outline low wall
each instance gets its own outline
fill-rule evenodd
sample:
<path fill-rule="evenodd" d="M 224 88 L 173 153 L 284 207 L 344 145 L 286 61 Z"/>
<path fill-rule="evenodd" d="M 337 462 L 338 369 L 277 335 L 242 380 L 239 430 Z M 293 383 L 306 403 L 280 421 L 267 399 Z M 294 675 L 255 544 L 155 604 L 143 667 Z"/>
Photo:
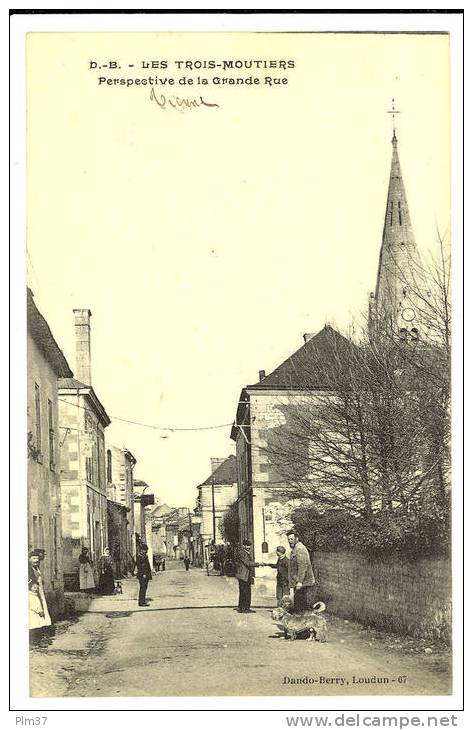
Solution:
<path fill-rule="evenodd" d="M 51 588 L 45 591 L 45 595 L 48 611 L 53 621 L 59 620 L 62 616 L 64 612 L 64 594 L 63 590 L 61 585 L 61 587 Z"/>
<path fill-rule="evenodd" d="M 342 552 L 330 553 L 317 552 L 313 557 L 313 564 L 316 576 L 318 597 L 326 602 L 328 610 L 340 616 L 353 619 L 389 631 L 404 633 L 418 637 L 451 641 L 451 574 L 449 561 L 444 559 L 424 559 L 411 563 L 401 562 L 397 559 L 381 561 L 371 561 L 360 555 Z"/>

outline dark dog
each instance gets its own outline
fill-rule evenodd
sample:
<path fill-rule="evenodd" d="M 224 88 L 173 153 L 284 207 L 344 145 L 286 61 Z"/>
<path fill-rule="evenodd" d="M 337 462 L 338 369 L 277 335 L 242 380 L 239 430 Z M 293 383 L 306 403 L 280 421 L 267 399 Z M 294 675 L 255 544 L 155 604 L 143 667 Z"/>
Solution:
<path fill-rule="evenodd" d="M 123 592 L 122 585 L 120 581 L 117 581 L 115 585 L 115 594 L 122 594 Z"/>
<path fill-rule="evenodd" d="M 272 617 L 278 627 L 284 630 L 285 638 L 289 638 L 294 641 L 298 634 L 308 631 L 309 635 L 307 641 L 313 641 L 318 640 L 325 643 L 327 640 L 327 623 L 325 618 L 321 615 L 325 610 L 325 605 L 322 601 L 314 604 L 312 611 L 301 614 L 290 613 L 288 609 L 290 605 L 288 601 L 283 599 L 281 607 L 277 608 L 272 611 Z"/>

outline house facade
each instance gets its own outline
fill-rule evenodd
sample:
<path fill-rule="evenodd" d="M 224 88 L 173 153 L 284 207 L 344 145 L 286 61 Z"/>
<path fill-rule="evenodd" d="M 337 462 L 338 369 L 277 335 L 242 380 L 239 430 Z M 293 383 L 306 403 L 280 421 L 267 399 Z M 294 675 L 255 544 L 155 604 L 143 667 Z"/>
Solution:
<path fill-rule="evenodd" d="M 129 547 L 129 509 L 124 505 L 114 501 L 107 500 L 107 520 L 108 546 L 113 560 L 115 572 L 115 576 L 121 578 L 132 572 L 133 564 L 133 556 L 128 553 Z"/>
<path fill-rule="evenodd" d="M 133 471 L 137 461 L 134 456 L 128 449 L 117 447 L 111 444 L 106 444 L 106 467 L 107 497 L 109 501 L 121 505 L 126 511 L 126 538 L 120 543 L 120 554 L 116 559 L 120 561 L 123 570 L 127 570 L 131 566 L 136 555 L 136 547 L 134 517 L 134 500 L 133 496 L 134 490 Z"/>
<path fill-rule="evenodd" d="M 249 539 L 252 544 L 256 562 L 268 561 L 268 555 L 274 558 L 277 545 L 286 546 L 285 532 L 291 525 L 290 514 L 296 505 L 288 496 L 290 486 L 281 472 L 278 455 L 281 429 L 289 424 L 293 413 L 306 407 L 316 408 L 321 398 L 326 398 L 331 389 L 326 373 L 330 371 L 330 362 L 336 352 L 343 352 L 349 345 L 348 340 L 327 324 L 318 334 L 304 334 L 304 344 L 268 376 L 261 370 L 259 382 L 245 387 L 241 392 L 231 435 L 236 444 L 237 497 L 241 540 Z M 266 570 L 260 569 L 258 575 L 264 575 Z"/>
<path fill-rule="evenodd" d="M 28 512 L 28 537 L 29 549 L 43 549 L 45 554 L 41 567 L 46 598 L 51 615 L 54 619 L 62 613 L 64 601 L 63 584 L 63 557 L 62 544 L 60 470 L 59 444 L 62 437 L 58 416 L 58 379 L 71 377 L 72 373 L 62 352 L 57 344 L 45 319 L 37 309 L 32 292 L 28 288 L 27 293 L 27 399 L 28 459 L 27 482 Z"/>
<path fill-rule="evenodd" d="M 83 546 L 88 547 L 95 569 L 104 548 L 108 546 L 107 491 L 106 477 L 105 429 L 110 423 L 110 419 L 91 385 L 90 339 L 90 310 L 75 310 L 76 358 L 76 368 L 77 378 L 63 378 L 58 381 L 59 421 L 63 434 L 61 444 L 61 478 L 62 522 L 65 583 L 67 587 L 77 587 L 78 573 L 78 557 Z"/>
<path fill-rule="evenodd" d="M 211 458 L 211 472 L 207 479 L 197 487 L 198 493 L 194 512 L 197 519 L 200 523 L 199 536 L 199 553 L 204 561 L 208 559 L 208 548 L 212 542 L 219 543 L 223 542 L 223 537 L 220 529 L 223 517 L 228 508 L 238 499 L 237 468 L 236 458 L 233 454 L 225 458 Z"/>

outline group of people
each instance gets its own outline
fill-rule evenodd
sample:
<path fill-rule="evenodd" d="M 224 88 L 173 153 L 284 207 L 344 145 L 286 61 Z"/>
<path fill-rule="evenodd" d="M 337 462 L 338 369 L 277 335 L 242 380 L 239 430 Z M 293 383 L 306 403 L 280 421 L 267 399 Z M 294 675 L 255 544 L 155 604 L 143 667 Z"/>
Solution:
<path fill-rule="evenodd" d="M 113 561 L 108 547 L 103 550 L 103 553 L 99 560 L 98 571 L 98 584 L 97 586 L 93 566 L 88 547 L 83 547 L 78 559 L 79 561 L 79 586 L 80 590 L 88 593 L 97 592 L 103 595 L 112 595 L 115 591 L 115 581 Z"/>
<path fill-rule="evenodd" d="M 44 558 L 44 550 L 37 549 L 29 551 L 28 574 L 28 592 L 29 614 L 29 628 L 33 637 L 46 627 L 51 625 L 51 620 L 46 599 L 40 565 L 40 561 Z"/>
<path fill-rule="evenodd" d="M 153 565 L 155 572 L 159 572 L 161 569 L 164 573 L 166 566 L 166 556 L 162 554 L 153 554 Z"/>
<path fill-rule="evenodd" d="M 290 595 L 290 590 L 294 590 L 294 613 L 302 613 L 309 609 L 315 600 L 314 591 L 315 579 L 308 550 L 300 540 L 299 534 L 294 529 L 286 532 L 289 545 L 291 549 L 289 557 L 286 556 L 286 548 L 279 545 L 276 550 L 277 558 L 276 563 L 255 562 L 251 560 L 251 545 L 250 541 L 244 541 L 242 547 L 237 549 L 235 557 L 236 567 L 235 576 L 238 580 L 239 588 L 239 599 L 237 611 L 241 613 L 251 613 L 251 587 L 254 582 L 255 568 L 264 566 L 276 569 L 276 598 L 279 606 L 283 596 Z"/>
<path fill-rule="evenodd" d="M 279 606 L 283 597 L 290 594 L 291 588 L 294 593 L 294 613 L 301 613 L 310 608 L 315 599 L 314 593 L 315 579 L 308 551 L 300 540 L 298 533 L 292 529 L 286 534 L 291 551 L 288 558 L 285 547 L 279 545 L 276 550 L 277 558 L 276 563 L 256 562 L 251 560 L 251 543 L 245 540 L 235 553 L 235 576 L 238 580 L 239 590 L 238 613 L 251 613 L 251 587 L 254 582 L 255 568 L 266 566 L 276 570 L 276 598 Z M 44 550 L 30 550 L 28 572 L 29 606 L 29 625 L 31 632 L 51 625 L 51 620 L 46 600 L 40 566 L 40 562 L 44 557 Z M 88 592 L 97 592 L 103 595 L 115 594 L 115 581 L 113 563 L 109 548 L 105 548 L 98 564 L 98 583 L 97 587 L 92 560 L 87 547 L 83 547 L 79 557 L 79 580 L 80 590 Z M 148 546 L 144 543 L 140 543 L 136 558 L 135 571 L 139 584 L 138 605 L 144 607 L 149 605 L 146 596 L 149 581 L 152 580 L 152 572 L 148 557 Z M 190 559 L 184 558 L 185 571 L 189 571 Z"/>

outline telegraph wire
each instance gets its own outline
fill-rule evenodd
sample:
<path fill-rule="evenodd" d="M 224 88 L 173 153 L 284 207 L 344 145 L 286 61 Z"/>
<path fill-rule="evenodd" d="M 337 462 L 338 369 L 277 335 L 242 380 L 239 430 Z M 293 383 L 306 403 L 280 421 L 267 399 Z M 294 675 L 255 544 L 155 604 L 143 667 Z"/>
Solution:
<path fill-rule="evenodd" d="M 185 428 L 179 427 L 167 427 L 154 424 L 150 424 L 122 418 L 111 415 L 111 420 L 118 421 L 153 429 L 156 430 L 174 432 L 188 432 L 212 430 L 229 427 L 233 425 L 233 422 L 224 424 L 196 427 L 189 427 Z M 90 412 L 91 409 L 71 402 L 64 399 L 58 398 L 58 401 L 63 402 L 76 408 L 80 408 L 83 410 Z M 62 426 L 61 426 L 61 428 L 67 428 Z"/>

